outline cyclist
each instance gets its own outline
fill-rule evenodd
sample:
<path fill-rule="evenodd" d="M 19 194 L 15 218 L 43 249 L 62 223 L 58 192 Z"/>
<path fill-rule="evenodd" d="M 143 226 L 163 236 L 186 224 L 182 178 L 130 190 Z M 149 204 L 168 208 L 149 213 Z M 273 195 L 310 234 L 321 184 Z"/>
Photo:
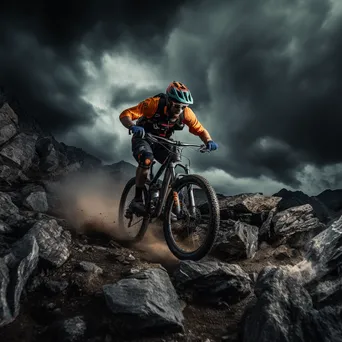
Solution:
<path fill-rule="evenodd" d="M 168 85 L 165 94 L 161 93 L 145 99 L 135 106 L 128 108 L 121 112 L 119 118 L 122 124 L 133 133 L 132 142 L 132 152 L 134 157 L 138 164 L 136 172 L 136 178 L 135 197 L 130 204 L 130 208 L 134 212 L 144 213 L 144 206 L 142 197 L 143 189 L 147 179 L 150 166 L 154 159 L 162 164 L 170 152 L 168 149 L 159 144 L 151 143 L 144 139 L 145 132 L 150 133 L 170 139 L 175 130 L 182 130 L 186 124 L 189 128 L 189 132 L 199 137 L 205 143 L 207 148 L 212 151 L 217 149 L 218 145 L 213 141 L 209 133 L 198 120 L 195 114 L 189 106 L 193 103 L 193 99 L 189 90 L 183 83 L 174 81 Z"/>

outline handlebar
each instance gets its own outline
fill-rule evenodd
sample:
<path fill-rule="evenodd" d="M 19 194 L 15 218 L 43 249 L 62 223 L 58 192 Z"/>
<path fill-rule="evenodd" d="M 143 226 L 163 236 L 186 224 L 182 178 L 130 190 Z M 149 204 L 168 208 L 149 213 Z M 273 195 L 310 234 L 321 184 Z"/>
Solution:
<path fill-rule="evenodd" d="M 198 147 L 202 153 L 209 152 L 211 151 L 207 149 L 205 144 L 196 144 L 186 143 L 179 141 L 172 140 L 149 133 L 146 133 L 145 131 L 144 137 L 142 137 L 153 142 L 158 142 L 158 140 L 160 140 L 165 142 L 168 144 L 176 146 L 185 147 Z M 129 130 L 129 134 L 131 134 L 131 130 Z"/>

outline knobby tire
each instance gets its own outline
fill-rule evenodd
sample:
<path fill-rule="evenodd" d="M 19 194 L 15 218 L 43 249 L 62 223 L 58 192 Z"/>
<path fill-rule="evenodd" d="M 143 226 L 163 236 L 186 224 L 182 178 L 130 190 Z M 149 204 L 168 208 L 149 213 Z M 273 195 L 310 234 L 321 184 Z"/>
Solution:
<path fill-rule="evenodd" d="M 194 251 L 188 253 L 181 250 L 175 243 L 172 237 L 171 226 L 168 218 L 173 205 L 173 196 L 171 191 L 167 199 L 165 207 L 165 213 L 163 227 L 166 242 L 171 252 L 180 260 L 190 260 L 197 261 L 203 258 L 211 251 L 217 236 L 220 224 L 220 214 L 219 203 L 214 189 L 205 178 L 199 175 L 192 174 L 190 175 L 186 175 L 176 181 L 173 187 L 174 191 L 187 185 L 188 183 L 197 185 L 202 189 L 203 189 L 208 200 L 210 220 L 209 225 L 209 231 L 207 234 L 206 240 L 201 247 Z"/>

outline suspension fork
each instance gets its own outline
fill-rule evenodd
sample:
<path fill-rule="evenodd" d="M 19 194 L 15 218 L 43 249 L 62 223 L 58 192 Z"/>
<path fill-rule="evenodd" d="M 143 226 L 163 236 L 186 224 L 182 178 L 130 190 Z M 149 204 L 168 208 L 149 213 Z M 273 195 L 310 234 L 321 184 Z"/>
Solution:
<path fill-rule="evenodd" d="M 193 186 L 191 185 L 187 185 L 187 192 L 189 199 L 189 207 L 188 209 L 191 215 L 195 216 L 196 214 L 196 206 L 194 197 Z M 175 191 L 173 191 L 173 195 L 175 210 L 175 214 L 179 215 L 181 211 L 181 204 L 180 202 L 178 193 Z M 188 165 L 185 166 L 181 164 L 177 165 L 180 166 L 185 170 L 185 174 L 190 174 L 190 169 Z M 175 179 L 176 175 L 175 174 L 175 168 L 173 167 L 171 168 L 172 172 L 173 179 Z"/>
<path fill-rule="evenodd" d="M 178 192 L 173 190 L 172 189 L 173 193 L 174 207 L 175 207 L 174 211 L 177 216 L 179 216 L 181 212 L 182 208 L 181 207 L 181 203 Z M 184 165 L 179 163 L 180 164 L 178 164 L 172 168 L 172 174 L 173 178 L 171 179 L 175 180 L 176 179 L 175 168 L 176 166 L 180 166 L 181 167 L 185 170 L 185 174 L 189 174 L 189 167 L 186 165 L 185 167 Z"/>
<path fill-rule="evenodd" d="M 189 200 L 189 211 L 195 218 L 196 212 L 196 206 L 195 202 L 193 189 L 193 185 L 189 184 L 191 185 L 187 185 L 187 189 Z M 186 174 L 190 174 L 190 168 L 187 164 L 185 167 L 186 171 Z"/>

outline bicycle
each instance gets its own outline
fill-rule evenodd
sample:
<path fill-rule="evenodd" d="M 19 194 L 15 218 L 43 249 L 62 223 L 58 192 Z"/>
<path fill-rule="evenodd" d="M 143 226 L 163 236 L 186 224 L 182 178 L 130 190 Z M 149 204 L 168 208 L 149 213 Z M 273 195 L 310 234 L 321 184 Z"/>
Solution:
<path fill-rule="evenodd" d="M 140 228 L 136 236 L 129 241 L 135 243 L 141 240 L 144 236 L 150 223 L 155 219 L 162 219 L 164 236 L 169 249 L 179 260 L 193 260 L 197 261 L 201 259 L 209 253 L 216 239 L 220 222 L 220 216 L 219 205 L 216 193 L 213 188 L 205 178 L 199 175 L 190 173 L 190 166 L 182 163 L 182 148 L 187 147 L 197 147 L 201 153 L 208 152 L 205 145 L 190 144 L 169 139 L 148 133 L 145 133 L 144 138 L 151 142 L 165 144 L 173 149 L 155 175 L 153 172 L 153 166 L 157 161 L 153 161 L 149 170 L 149 175 L 143 191 L 143 196 L 145 207 L 145 213 L 133 213 L 130 209 L 125 207 L 127 201 L 127 197 L 131 189 L 135 190 L 135 177 L 132 177 L 126 184 L 122 192 L 119 207 L 119 226 L 124 229 L 124 220 L 128 219 L 130 228 L 134 217 L 142 217 L 142 222 Z M 179 220 L 185 220 L 186 227 L 178 228 L 177 236 L 184 242 L 184 230 L 189 233 L 193 242 L 201 235 L 203 235 L 203 223 L 208 222 L 208 233 L 203 245 L 194 251 L 188 252 L 179 247 L 172 235 L 171 228 L 172 221 L 171 219 L 172 213 Z M 202 189 L 202 196 L 205 195 L 208 200 L 208 205 L 201 204 L 199 208 L 196 207 L 194 185 Z M 176 174 L 175 167 L 180 167 L 184 172 Z M 186 205 L 186 196 L 189 201 L 189 206 Z M 161 180 L 161 174 L 165 171 L 162 181 Z M 201 192 L 197 190 L 196 194 Z"/>

